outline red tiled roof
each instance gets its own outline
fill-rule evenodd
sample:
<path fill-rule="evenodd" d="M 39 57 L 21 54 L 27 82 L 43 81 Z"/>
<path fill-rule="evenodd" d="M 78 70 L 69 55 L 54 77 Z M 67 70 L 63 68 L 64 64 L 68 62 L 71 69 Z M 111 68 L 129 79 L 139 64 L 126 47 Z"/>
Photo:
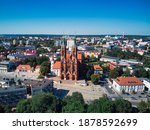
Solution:
<path fill-rule="evenodd" d="M 60 61 L 56 61 L 53 66 L 53 69 L 60 69 L 61 67 L 61 62 Z"/>
<path fill-rule="evenodd" d="M 100 67 L 102 66 L 96 65 L 92 66 L 94 67 L 94 70 L 104 70 Z"/>
<path fill-rule="evenodd" d="M 143 85 L 143 82 L 141 81 L 136 77 L 119 77 L 116 79 L 114 80 L 121 86 L 125 86 L 123 85 L 128 86 L 132 86 L 139 85 Z"/>
<path fill-rule="evenodd" d="M 78 53 L 77 55 L 77 59 L 80 60 L 82 59 L 82 53 Z"/>
<path fill-rule="evenodd" d="M 32 69 L 30 65 L 19 65 L 17 68 L 17 70 L 31 70 Z"/>

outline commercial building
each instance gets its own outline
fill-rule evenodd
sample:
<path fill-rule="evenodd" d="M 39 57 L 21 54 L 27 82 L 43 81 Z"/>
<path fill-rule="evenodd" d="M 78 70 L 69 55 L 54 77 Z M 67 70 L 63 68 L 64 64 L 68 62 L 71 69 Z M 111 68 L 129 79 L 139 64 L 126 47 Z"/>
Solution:
<path fill-rule="evenodd" d="M 53 80 L 52 80 L 45 79 L 41 81 L 39 80 L 28 80 L 24 81 L 25 86 L 27 87 L 28 93 L 28 94 L 33 95 L 37 94 L 35 93 L 44 92 L 53 92 Z"/>
<path fill-rule="evenodd" d="M 149 92 L 150 90 L 150 79 L 144 79 L 143 82 L 144 83 L 148 90 Z"/>
<path fill-rule="evenodd" d="M 121 93 L 131 93 L 135 92 L 135 93 L 144 91 L 145 86 L 142 81 L 141 82 L 138 78 L 134 77 L 119 77 L 113 80 L 113 88 L 117 91 Z"/>
<path fill-rule="evenodd" d="M 12 86 L 8 86 L 8 83 L 7 86 L 3 84 L 1 84 L 0 89 L 0 104 L 5 105 L 16 105 L 19 101 L 27 98 L 27 91 L 26 87 L 22 86 L 18 86 L 16 85 Z"/>
<path fill-rule="evenodd" d="M 2 61 L 4 62 L 0 62 L 0 73 L 8 72 L 12 70 L 13 68 L 13 63 L 8 61 Z"/>

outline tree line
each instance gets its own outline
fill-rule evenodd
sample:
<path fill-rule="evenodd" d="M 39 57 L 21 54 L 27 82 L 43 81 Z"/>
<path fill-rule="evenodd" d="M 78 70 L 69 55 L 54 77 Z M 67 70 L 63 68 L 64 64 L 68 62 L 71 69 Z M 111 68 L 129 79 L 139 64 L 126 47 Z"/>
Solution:
<path fill-rule="evenodd" d="M 150 112 L 150 101 L 146 102 L 148 103 L 142 101 L 142 102 L 139 103 L 137 108 L 132 107 L 132 105 L 129 101 L 122 99 L 121 98 L 114 101 L 111 100 L 106 96 L 103 97 L 95 100 L 88 104 L 86 103 L 85 102 L 81 93 L 75 92 L 71 95 L 73 96 L 67 96 L 63 99 L 60 99 L 56 97 L 52 94 L 48 93 L 41 93 L 37 94 L 30 99 L 26 99 L 19 102 L 16 107 L 16 112 L 19 113 L 136 113 L 138 112 L 143 113 Z M 10 109 L 7 109 L 0 105 L 0 112 L 9 112 Z"/>

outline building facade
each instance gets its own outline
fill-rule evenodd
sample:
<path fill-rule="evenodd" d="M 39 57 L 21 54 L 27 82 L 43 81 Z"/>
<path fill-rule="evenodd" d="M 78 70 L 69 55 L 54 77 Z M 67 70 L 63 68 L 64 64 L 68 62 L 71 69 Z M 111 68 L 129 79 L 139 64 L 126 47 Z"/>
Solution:
<path fill-rule="evenodd" d="M 16 105 L 19 101 L 27 98 L 27 91 L 25 87 L 8 87 L 6 88 L 0 88 L 0 104 L 5 105 Z"/>
<path fill-rule="evenodd" d="M 103 70 L 101 66 L 99 65 L 93 65 L 94 70 L 94 74 L 103 74 Z"/>
<path fill-rule="evenodd" d="M 141 82 L 138 78 L 134 77 L 119 77 L 113 80 L 113 88 L 119 92 L 122 93 L 131 93 L 135 92 L 135 93 L 139 92 L 143 92 L 145 87 L 145 86 L 142 81 Z"/>
<path fill-rule="evenodd" d="M 17 72 L 32 72 L 33 69 L 32 68 L 30 65 L 19 65 L 16 69 Z"/>
<path fill-rule="evenodd" d="M 82 65 L 82 53 L 78 53 L 77 51 L 77 47 L 76 46 L 72 46 L 72 50 L 71 51 L 67 51 L 66 48 L 66 46 L 62 46 L 61 49 L 61 59 L 60 63 L 61 61 L 60 72 L 60 78 L 63 80 L 78 80 L 79 76 L 79 69 L 81 63 Z"/>
<path fill-rule="evenodd" d="M 143 82 L 147 88 L 150 93 L 150 79 L 144 79 Z"/>
<path fill-rule="evenodd" d="M 26 86 L 28 91 L 26 92 L 30 95 L 34 95 L 38 93 L 43 92 L 48 93 L 53 92 L 53 80 L 43 79 L 42 81 L 38 80 L 28 80 L 24 81 L 25 86 Z"/>

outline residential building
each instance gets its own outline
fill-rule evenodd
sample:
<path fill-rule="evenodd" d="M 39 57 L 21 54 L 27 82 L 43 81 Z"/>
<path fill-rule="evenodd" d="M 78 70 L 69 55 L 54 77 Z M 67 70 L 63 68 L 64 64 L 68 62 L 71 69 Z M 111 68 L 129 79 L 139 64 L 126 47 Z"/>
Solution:
<path fill-rule="evenodd" d="M 32 72 L 33 69 L 32 68 L 30 65 L 19 65 L 16 69 L 17 72 Z"/>
<path fill-rule="evenodd" d="M 101 53 L 94 51 L 96 52 L 92 52 L 86 51 L 84 53 L 85 58 L 86 57 L 90 56 L 89 57 L 95 56 L 93 57 L 99 58 L 100 54 Z"/>
<path fill-rule="evenodd" d="M 119 58 L 115 57 L 106 56 L 102 56 L 100 59 L 100 61 L 109 62 L 118 62 L 119 60 Z"/>
<path fill-rule="evenodd" d="M 56 40 L 54 44 L 56 46 L 60 46 L 64 45 L 64 40 Z"/>
<path fill-rule="evenodd" d="M 61 62 L 59 61 L 54 62 L 56 63 L 50 62 L 52 63 L 51 66 L 52 66 L 51 71 L 52 75 L 59 76 L 60 76 L 60 74 Z"/>
<path fill-rule="evenodd" d="M 145 86 L 142 81 L 141 81 L 136 77 L 119 77 L 115 79 L 113 79 L 113 88 L 117 91 L 121 93 L 127 93 L 140 92 L 144 91 Z"/>
<path fill-rule="evenodd" d="M 101 66 L 99 65 L 93 65 L 94 70 L 94 74 L 103 74 L 103 70 Z"/>

